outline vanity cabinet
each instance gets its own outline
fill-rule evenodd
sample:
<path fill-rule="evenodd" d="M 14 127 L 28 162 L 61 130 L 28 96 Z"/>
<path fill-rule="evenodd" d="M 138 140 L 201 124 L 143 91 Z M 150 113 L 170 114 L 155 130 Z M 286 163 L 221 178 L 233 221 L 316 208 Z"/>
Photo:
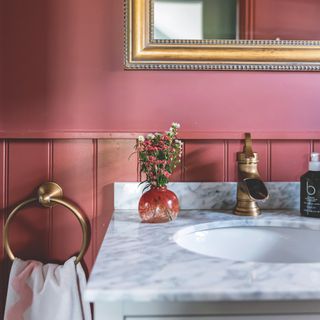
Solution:
<path fill-rule="evenodd" d="M 320 319 L 320 308 L 318 302 L 307 301 L 303 302 L 299 301 L 281 302 L 260 302 L 192 302 L 188 303 L 184 302 L 168 302 L 132 303 L 128 302 L 116 303 L 109 302 L 107 303 L 99 302 L 94 304 L 95 308 L 95 320 L 316 320 Z"/>
<path fill-rule="evenodd" d="M 229 316 L 221 316 L 206 316 L 184 317 L 152 317 L 148 318 L 142 317 L 141 318 L 137 317 L 129 317 L 125 319 L 127 320 L 180 320 L 272 320 L 276 319 L 281 320 L 299 320 L 306 319 L 304 315 L 300 316 L 285 315 L 283 316 Z M 309 319 L 315 319 L 316 316 L 312 316 L 312 318 L 306 318 Z M 319 318 L 317 315 L 317 319 Z"/>

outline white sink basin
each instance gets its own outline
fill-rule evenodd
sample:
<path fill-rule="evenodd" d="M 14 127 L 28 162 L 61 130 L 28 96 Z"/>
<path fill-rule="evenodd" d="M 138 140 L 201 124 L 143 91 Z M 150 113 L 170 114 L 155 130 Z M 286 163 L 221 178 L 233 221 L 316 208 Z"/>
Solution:
<path fill-rule="evenodd" d="M 302 227 L 293 222 L 283 223 L 278 222 L 248 221 L 241 220 L 218 223 L 213 223 L 203 224 L 185 228 L 177 232 L 174 236 L 174 241 L 180 246 L 188 250 L 202 255 L 230 260 L 269 263 L 311 263 L 320 262 L 320 232 L 319 227 L 305 225 Z"/>

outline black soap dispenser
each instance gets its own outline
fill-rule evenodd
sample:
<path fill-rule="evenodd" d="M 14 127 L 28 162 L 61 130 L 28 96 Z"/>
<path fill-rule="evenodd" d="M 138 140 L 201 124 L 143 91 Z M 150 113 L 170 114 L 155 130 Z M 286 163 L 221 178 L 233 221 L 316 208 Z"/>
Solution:
<path fill-rule="evenodd" d="M 320 153 L 311 153 L 311 160 L 309 163 L 309 171 L 302 176 L 300 180 L 301 184 L 301 190 L 300 197 L 301 195 L 300 207 L 301 215 L 303 216 L 320 218 Z"/>

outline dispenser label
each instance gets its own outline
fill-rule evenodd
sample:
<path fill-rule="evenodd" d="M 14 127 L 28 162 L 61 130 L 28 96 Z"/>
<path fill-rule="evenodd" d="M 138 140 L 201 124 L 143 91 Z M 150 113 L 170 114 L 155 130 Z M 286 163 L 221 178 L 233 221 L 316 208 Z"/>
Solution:
<path fill-rule="evenodd" d="M 316 217 L 320 218 L 320 188 L 319 181 L 313 181 L 309 179 L 301 179 L 301 200 L 300 209 L 302 216 Z"/>

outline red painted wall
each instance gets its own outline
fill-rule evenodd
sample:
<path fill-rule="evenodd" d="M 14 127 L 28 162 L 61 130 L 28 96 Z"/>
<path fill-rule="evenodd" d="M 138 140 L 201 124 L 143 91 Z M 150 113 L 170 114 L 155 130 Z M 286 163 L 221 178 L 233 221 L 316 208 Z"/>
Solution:
<path fill-rule="evenodd" d="M 319 0 L 254 0 L 253 8 L 254 24 L 254 39 L 269 39 L 274 40 L 277 38 L 284 40 L 320 40 L 319 22 L 320 18 L 320 4 Z"/>
<path fill-rule="evenodd" d="M 319 131 L 320 73 L 206 72 L 124 71 L 122 66 L 123 56 L 123 0 L 45 0 L 20 1 L 16 0 L 3 0 L 2 17 L 1 22 L 5 36 L 1 42 L 2 60 L 1 78 L 5 78 L 0 101 L 1 109 L 1 129 L 14 131 L 37 130 L 97 130 L 132 131 L 165 129 L 172 120 L 182 122 L 184 130 L 253 131 Z"/>
<path fill-rule="evenodd" d="M 20 132 L 27 138 L 30 131 L 149 131 L 166 129 L 173 120 L 181 122 L 185 131 L 253 131 L 258 132 L 319 131 L 320 73 L 171 72 L 158 72 L 124 71 L 122 66 L 123 54 L 123 0 L 32 0 L 28 1 L 4 0 L 0 2 L 0 131 L 10 136 L 10 132 Z M 112 182 L 117 181 L 133 181 L 137 179 L 135 159 L 127 160 L 134 143 L 133 139 L 111 140 L 98 139 L 52 140 L 49 134 L 48 140 L 0 140 L 0 224 L 2 225 L 12 206 L 29 196 L 33 189 L 44 180 L 53 179 L 63 186 L 66 196 L 76 202 L 86 213 L 91 221 L 92 242 L 85 259 L 87 267 L 91 268 L 112 212 Z M 58 208 L 46 213 L 27 209 L 13 228 L 19 231 L 19 236 L 12 239 L 15 250 L 21 256 L 43 259 L 63 259 L 77 249 L 79 244 L 79 230 L 69 214 Z M 235 154 L 240 148 L 239 140 L 226 140 L 230 136 L 196 141 L 188 139 L 183 166 L 176 176 L 176 180 L 195 181 L 232 181 L 236 179 Z M 254 145 L 262 157 L 261 172 L 266 180 L 296 180 L 307 165 L 306 154 L 314 148 L 319 150 L 319 134 L 298 142 L 270 141 L 268 137 Z M 0 240 L 0 298 L 3 303 L 5 283 L 9 268 L 9 263 Z"/>

